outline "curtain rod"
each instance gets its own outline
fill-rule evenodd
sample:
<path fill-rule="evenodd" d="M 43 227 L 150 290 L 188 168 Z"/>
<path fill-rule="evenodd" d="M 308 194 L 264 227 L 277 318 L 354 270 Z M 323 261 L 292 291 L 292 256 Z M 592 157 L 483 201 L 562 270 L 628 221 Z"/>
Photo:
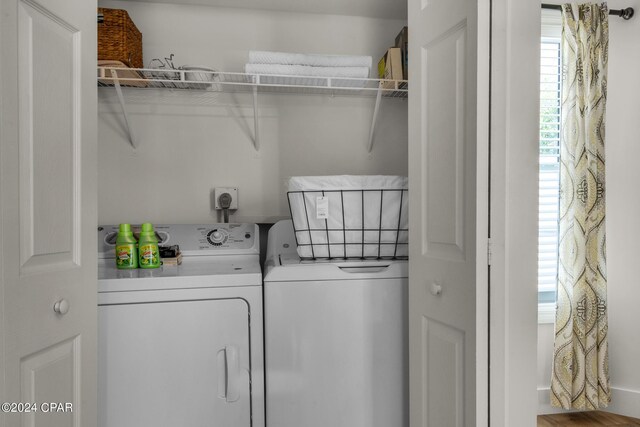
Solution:
<path fill-rule="evenodd" d="M 634 9 L 630 7 L 623 9 L 619 10 L 611 9 L 609 11 L 609 15 L 613 15 L 621 17 L 626 20 L 631 19 L 634 15 Z M 541 6 L 544 9 L 562 10 L 562 5 L 546 4 L 542 3 Z"/>

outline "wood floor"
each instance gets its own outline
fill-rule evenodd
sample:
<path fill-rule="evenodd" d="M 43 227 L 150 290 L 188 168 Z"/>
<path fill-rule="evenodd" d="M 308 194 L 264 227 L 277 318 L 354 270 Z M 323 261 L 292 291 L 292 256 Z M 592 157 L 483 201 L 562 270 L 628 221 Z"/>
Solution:
<path fill-rule="evenodd" d="M 591 412 L 569 413 L 564 414 L 542 415 L 537 417 L 537 427 L 561 427 L 584 426 L 600 426 L 631 427 L 640 426 L 640 420 L 600 411 L 595 411 Z"/>

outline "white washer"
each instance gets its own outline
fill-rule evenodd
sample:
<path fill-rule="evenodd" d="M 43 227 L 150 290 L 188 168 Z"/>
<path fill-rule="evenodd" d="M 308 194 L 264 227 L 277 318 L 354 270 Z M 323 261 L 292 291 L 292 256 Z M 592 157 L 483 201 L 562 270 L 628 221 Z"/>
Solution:
<path fill-rule="evenodd" d="M 266 395 L 267 427 L 408 427 L 408 319 L 407 305 L 408 269 L 407 261 L 301 261 L 297 254 L 292 224 L 290 220 L 276 223 L 270 230 L 264 280 Z"/>
<path fill-rule="evenodd" d="M 255 224 L 212 224 L 206 225 L 163 225 L 155 227 L 157 233 L 166 245 L 178 244 L 184 257 L 181 266 L 166 266 L 152 270 L 116 270 L 114 249 L 117 226 L 102 226 L 98 228 L 99 255 L 98 300 L 99 331 L 98 396 L 98 427 L 264 427 L 264 395 L 262 277 L 259 260 L 259 231 Z"/>

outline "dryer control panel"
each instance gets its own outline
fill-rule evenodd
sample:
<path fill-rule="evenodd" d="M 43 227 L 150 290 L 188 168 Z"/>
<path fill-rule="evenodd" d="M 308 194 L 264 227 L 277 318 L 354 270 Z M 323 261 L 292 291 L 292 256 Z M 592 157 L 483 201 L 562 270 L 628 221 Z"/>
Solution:
<path fill-rule="evenodd" d="M 226 224 L 191 224 L 153 225 L 160 245 L 178 245 L 183 256 L 249 255 L 259 254 L 259 233 L 257 224 L 242 223 L 238 224 L 224 223 Z M 118 225 L 103 225 L 98 227 L 98 258 L 113 258 L 115 243 L 118 231 Z M 140 230 L 140 225 L 131 225 L 136 239 Z"/>

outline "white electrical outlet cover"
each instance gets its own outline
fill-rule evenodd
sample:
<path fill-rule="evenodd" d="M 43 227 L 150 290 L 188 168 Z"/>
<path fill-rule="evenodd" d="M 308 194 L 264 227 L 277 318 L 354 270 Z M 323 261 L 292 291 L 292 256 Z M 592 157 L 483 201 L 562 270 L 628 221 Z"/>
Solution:
<path fill-rule="evenodd" d="M 229 208 L 231 210 L 238 210 L 238 189 L 235 187 L 215 187 L 214 190 L 214 206 L 216 210 L 222 210 L 219 204 L 219 198 L 221 194 L 228 193 L 231 195 L 232 199 L 231 204 Z"/>

